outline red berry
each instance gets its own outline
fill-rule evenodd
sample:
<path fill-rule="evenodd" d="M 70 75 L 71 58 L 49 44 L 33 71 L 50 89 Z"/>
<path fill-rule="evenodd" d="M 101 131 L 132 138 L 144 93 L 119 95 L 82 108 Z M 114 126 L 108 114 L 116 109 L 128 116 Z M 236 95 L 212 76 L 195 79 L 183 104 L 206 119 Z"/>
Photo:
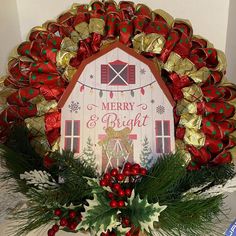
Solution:
<path fill-rule="evenodd" d="M 118 181 L 123 181 L 125 177 L 124 178 L 124 174 L 118 174 L 116 178 L 117 178 Z"/>
<path fill-rule="evenodd" d="M 73 231 L 75 230 L 78 224 L 79 223 L 73 222 L 69 224 L 69 229 Z"/>
<path fill-rule="evenodd" d="M 62 218 L 60 221 L 60 225 L 64 227 L 68 225 L 68 222 L 66 218 Z"/>
<path fill-rule="evenodd" d="M 125 191 L 121 189 L 118 191 L 118 195 L 121 197 L 124 197 L 125 195 Z"/>
<path fill-rule="evenodd" d="M 131 226 L 130 225 L 130 220 L 128 218 L 124 218 L 122 221 L 123 224 L 127 227 Z"/>
<path fill-rule="evenodd" d="M 55 209 L 54 211 L 54 215 L 59 216 L 61 216 L 62 212 L 61 209 Z"/>
<path fill-rule="evenodd" d="M 100 186 L 105 187 L 103 186 L 107 186 L 108 182 L 106 181 L 108 180 L 102 179 L 100 181 Z"/>
<path fill-rule="evenodd" d="M 124 235 L 127 236 L 131 236 L 131 234 L 132 236 L 131 231 L 129 231 Z"/>
<path fill-rule="evenodd" d="M 134 170 L 132 167 L 132 172 L 131 170 L 132 175 L 138 175 L 139 173 L 139 169 L 134 168 Z"/>
<path fill-rule="evenodd" d="M 118 174 L 119 173 L 117 169 L 113 168 L 115 169 L 112 169 L 110 173 L 112 175 L 110 176 L 116 177 Z"/>
<path fill-rule="evenodd" d="M 59 227 L 56 223 L 55 226 L 54 224 L 52 228 L 54 232 L 58 232 L 59 231 Z"/>
<path fill-rule="evenodd" d="M 140 168 L 140 171 L 139 171 L 141 175 L 146 175 L 147 173 L 147 169 L 143 168 Z"/>
<path fill-rule="evenodd" d="M 116 236 L 116 233 L 113 231 L 109 233 L 109 236 Z"/>
<path fill-rule="evenodd" d="M 134 164 L 132 167 L 132 169 L 140 169 L 140 165 L 138 164 Z"/>
<path fill-rule="evenodd" d="M 110 181 L 111 177 L 112 176 L 108 173 L 107 173 L 103 176 L 103 180 L 104 179 L 108 181 Z"/>
<path fill-rule="evenodd" d="M 81 213 L 78 217 L 78 218 L 79 223 L 82 219 L 82 217 Z"/>
<path fill-rule="evenodd" d="M 121 189 L 121 185 L 118 183 L 117 183 L 113 185 L 113 189 L 117 191 L 119 191 Z"/>
<path fill-rule="evenodd" d="M 108 195 L 109 198 L 112 199 L 113 199 L 114 195 L 113 193 L 109 192 Z"/>
<path fill-rule="evenodd" d="M 123 200 L 119 200 L 121 201 L 118 201 L 118 207 L 121 207 L 119 208 L 124 207 L 125 203 Z"/>
<path fill-rule="evenodd" d="M 133 165 L 129 162 L 127 162 L 124 167 L 124 169 L 130 169 L 132 166 Z"/>
<path fill-rule="evenodd" d="M 123 174 L 126 176 L 130 176 L 131 173 L 129 169 L 124 169 Z"/>
<path fill-rule="evenodd" d="M 48 235 L 49 236 L 55 236 L 55 232 L 56 233 L 53 229 L 49 229 L 47 233 Z"/>
<path fill-rule="evenodd" d="M 110 206 L 113 208 L 116 208 L 118 205 L 117 201 L 113 200 L 110 202 Z"/>
<path fill-rule="evenodd" d="M 130 197 L 132 193 L 132 190 L 130 189 L 126 189 L 125 192 L 126 196 Z"/>
<path fill-rule="evenodd" d="M 76 216 L 76 212 L 74 211 L 70 211 L 69 213 L 69 217 L 72 219 L 74 219 Z"/>

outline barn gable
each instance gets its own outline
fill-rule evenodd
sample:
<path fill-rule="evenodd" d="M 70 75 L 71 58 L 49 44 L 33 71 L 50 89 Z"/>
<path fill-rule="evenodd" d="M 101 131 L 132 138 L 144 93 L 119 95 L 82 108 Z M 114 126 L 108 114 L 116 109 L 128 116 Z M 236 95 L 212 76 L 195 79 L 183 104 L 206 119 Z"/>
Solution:
<path fill-rule="evenodd" d="M 173 110 L 174 102 L 170 93 L 167 87 L 160 76 L 160 72 L 153 62 L 140 55 L 133 50 L 119 43 L 109 46 L 93 56 L 83 61 L 59 102 L 59 107 L 62 111 L 61 132 L 61 148 L 73 151 L 79 155 L 83 155 L 84 152 L 89 145 L 93 152 L 100 170 L 107 170 L 108 168 L 120 165 L 126 161 L 132 161 L 141 162 L 140 155 L 145 147 L 150 151 L 149 156 L 156 157 L 161 154 L 170 152 L 174 150 L 174 125 Z M 114 136 L 105 146 L 100 144 L 105 140 L 113 135 Z M 125 132 L 127 136 L 126 144 L 122 143 L 121 137 Z M 112 131 L 108 135 L 107 130 Z"/>

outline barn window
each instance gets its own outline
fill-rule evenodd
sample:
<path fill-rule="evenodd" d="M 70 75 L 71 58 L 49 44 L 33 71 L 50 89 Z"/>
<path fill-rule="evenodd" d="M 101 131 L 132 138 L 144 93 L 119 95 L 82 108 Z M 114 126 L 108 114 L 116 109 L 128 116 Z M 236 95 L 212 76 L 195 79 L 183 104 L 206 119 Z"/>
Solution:
<path fill-rule="evenodd" d="M 156 145 L 156 153 L 170 153 L 171 151 L 171 144 L 170 127 L 170 121 L 168 120 L 157 120 L 155 123 L 155 127 Z"/>
<path fill-rule="evenodd" d="M 65 123 L 65 142 L 64 149 L 67 150 L 71 151 L 75 153 L 79 153 L 80 151 L 80 121 L 78 120 L 73 120 L 75 121 L 70 120 L 66 120 Z"/>
<path fill-rule="evenodd" d="M 126 86 L 130 84 L 135 84 L 135 65 L 130 65 L 126 63 L 119 60 L 117 60 L 115 61 L 105 65 L 101 65 L 101 83 L 103 84 L 107 84 L 113 86 Z"/>

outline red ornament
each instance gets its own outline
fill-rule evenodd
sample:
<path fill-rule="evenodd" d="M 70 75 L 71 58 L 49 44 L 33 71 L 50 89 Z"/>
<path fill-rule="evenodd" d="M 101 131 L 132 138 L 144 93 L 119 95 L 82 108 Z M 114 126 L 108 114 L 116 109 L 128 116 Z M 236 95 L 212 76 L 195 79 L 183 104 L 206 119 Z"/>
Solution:
<path fill-rule="evenodd" d="M 121 189 L 121 185 L 119 183 L 115 183 L 117 184 L 114 184 L 112 188 L 117 191 L 119 191 Z"/>
<path fill-rule="evenodd" d="M 117 169 L 112 169 L 110 173 L 112 177 L 116 177 L 118 174 L 119 173 Z"/>
<path fill-rule="evenodd" d="M 120 197 L 124 197 L 126 195 L 124 190 L 120 189 L 118 192 L 118 194 Z"/>
<path fill-rule="evenodd" d="M 132 192 L 132 190 L 130 189 L 126 189 L 125 192 L 126 196 L 129 197 L 131 196 Z"/>
<path fill-rule="evenodd" d="M 103 187 L 108 185 L 108 184 L 107 180 L 103 179 L 101 180 L 100 181 L 100 186 L 102 186 Z"/>
<path fill-rule="evenodd" d="M 143 96 L 145 93 L 145 91 L 143 87 L 142 87 L 140 91 Z"/>
<path fill-rule="evenodd" d="M 60 221 L 60 225 L 64 227 L 68 225 L 68 222 L 66 218 L 62 218 Z"/>
<path fill-rule="evenodd" d="M 118 204 L 117 201 L 113 200 L 110 202 L 110 206 L 113 208 L 117 208 Z"/>
<path fill-rule="evenodd" d="M 49 236 L 55 236 L 55 232 L 56 233 L 53 229 L 49 229 L 47 233 L 48 235 Z"/>
<path fill-rule="evenodd" d="M 74 211 L 70 211 L 69 213 L 69 217 L 72 219 L 74 219 L 76 216 L 76 212 Z"/>
<path fill-rule="evenodd" d="M 59 215 L 60 217 L 62 213 L 61 209 L 55 209 L 54 214 L 54 215 L 59 217 Z"/>
<path fill-rule="evenodd" d="M 58 232 L 59 231 L 59 227 L 56 223 L 55 226 L 54 224 L 52 228 L 54 232 Z"/>
<path fill-rule="evenodd" d="M 110 95 L 109 93 L 111 100 L 113 97 L 113 92 L 111 90 Z"/>
<path fill-rule="evenodd" d="M 125 177 L 124 178 L 124 174 L 118 174 L 116 178 L 117 178 L 118 181 L 123 181 Z"/>
<path fill-rule="evenodd" d="M 118 201 L 118 205 L 117 203 L 118 207 L 120 207 L 121 208 L 125 206 L 125 202 L 122 200 Z"/>

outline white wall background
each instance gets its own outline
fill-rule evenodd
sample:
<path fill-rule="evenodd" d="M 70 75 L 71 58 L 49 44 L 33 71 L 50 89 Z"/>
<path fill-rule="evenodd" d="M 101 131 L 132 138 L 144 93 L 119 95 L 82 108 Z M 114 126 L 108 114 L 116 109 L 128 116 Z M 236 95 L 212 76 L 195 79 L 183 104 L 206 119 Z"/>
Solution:
<path fill-rule="evenodd" d="M 1 0 L 0 13 L 0 77 L 5 71 L 8 59 L 8 56 L 12 50 L 16 45 L 20 43 L 22 39 L 21 36 L 19 21 L 17 6 L 16 0 Z"/>
<path fill-rule="evenodd" d="M 136 3 L 141 2 L 153 9 L 161 8 L 176 18 L 182 18 L 189 19 L 193 26 L 194 34 L 198 34 L 206 38 L 214 44 L 216 48 L 225 51 L 228 59 L 228 76 L 230 80 L 236 83 L 236 29 L 235 25 L 236 19 L 236 0 L 138 0 L 134 0 Z M 0 15 L 0 76 L 6 73 L 5 72 L 8 56 L 12 49 L 18 44 L 25 39 L 30 29 L 35 26 L 40 25 L 47 20 L 53 19 L 63 11 L 69 8 L 73 2 L 82 3 L 89 2 L 89 0 L 1 0 Z M 236 216 L 236 194 L 228 196 L 227 202 L 232 210 L 230 217 L 232 221 Z M 3 231 L 0 225 L 0 235 Z"/>

